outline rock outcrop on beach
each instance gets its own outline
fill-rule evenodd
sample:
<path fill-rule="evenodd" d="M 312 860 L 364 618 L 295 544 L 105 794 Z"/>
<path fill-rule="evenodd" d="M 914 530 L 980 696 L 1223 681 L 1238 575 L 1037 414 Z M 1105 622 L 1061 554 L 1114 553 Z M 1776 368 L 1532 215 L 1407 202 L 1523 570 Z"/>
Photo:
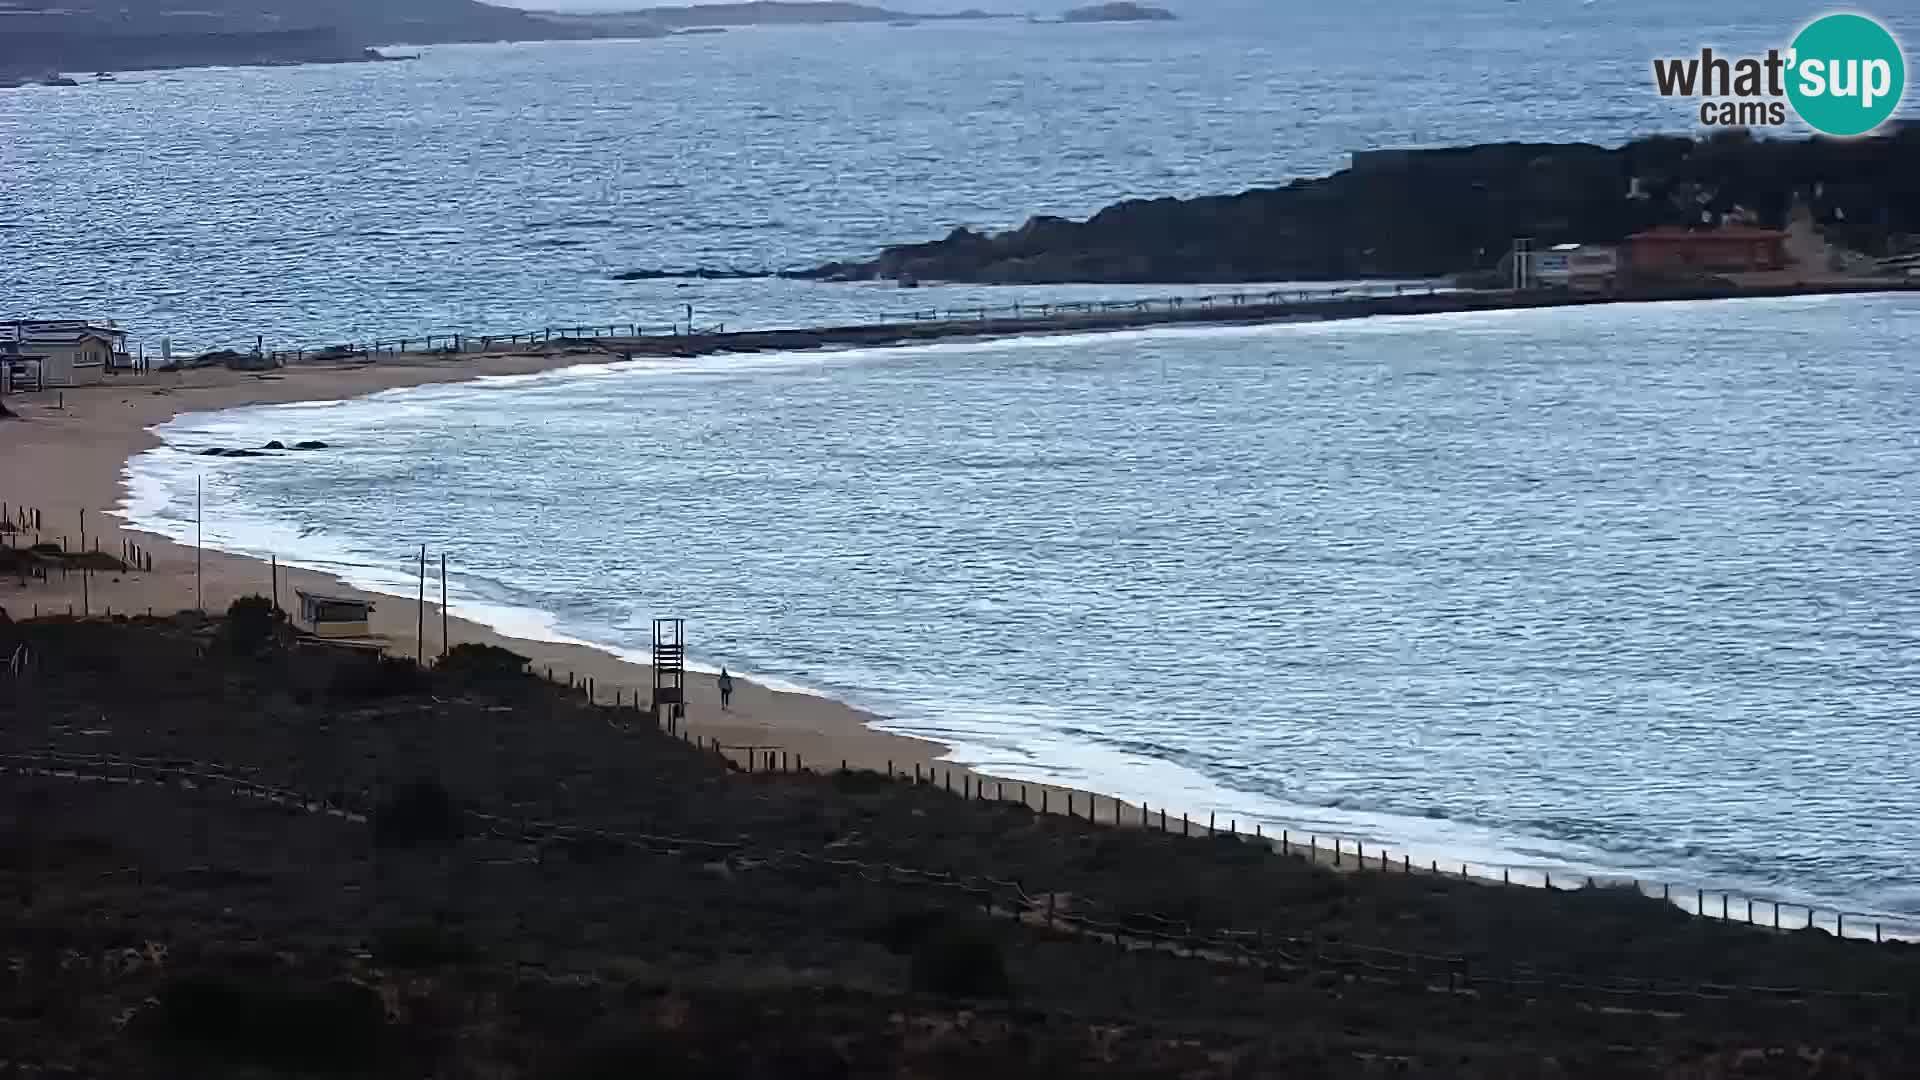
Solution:
<path fill-rule="evenodd" d="M 775 272 L 763 270 L 703 267 L 679 268 L 639 268 L 613 273 L 609 279 L 616 281 L 642 281 L 679 279 L 724 280 L 769 278 L 779 276 Z"/>
<path fill-rule="evenodd" d="M 1130 200 L 1112 205 L 1083 221 L 1037 216 L 1016 230 L 991 234 L 958 227 L 942 239 L 888 247 L 872 260 L 829 263 L 801 275 L 828 280 L 909 279 L 1002 283 L 1178 283 L 1438 276 L 1492 268 L 1518 237 L 1532 237 L 1538 247 L 1561 242 L 1617 242 L 1634 231 L 1660 225 L 1691 226 L 1732 216 L 1780 226 L 1797 201 L 1809 207 L 1829 240 L 1874 255 L 1906 250 L 1920 237 L 1920 130 L 1857 140 L 1757 140 L 1738 134 L 1706 139 L 1652 136 L 1612 149 L 1589 144 L 1492 144 L 1442 149 L 1358 152 L 1349 168 L 1325 177 L 1223 196 Z"/>
<path fill-rule="evenodd" d="M 1177 17 L 1169 10 L 1128 2 L 1103 3 L 1073 9 L 1062 15 L 1062 21 L 1071 23 L 1106 22 L 1174 21 Z"/>

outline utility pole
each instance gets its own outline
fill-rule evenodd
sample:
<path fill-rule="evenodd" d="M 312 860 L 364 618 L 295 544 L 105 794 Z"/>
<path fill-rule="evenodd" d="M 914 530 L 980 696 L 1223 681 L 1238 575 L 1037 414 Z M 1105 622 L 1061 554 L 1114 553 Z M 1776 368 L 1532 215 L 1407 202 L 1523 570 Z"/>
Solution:
<path fill-rule="evenodd" d="M 204 615 L 203 576 L 202 568 L 203 564 L 202 552 L 203 536 L 203 511 L 202 478 L 196 475 L 196 560 L 195 564 L 196 578 L 196 609 Z"/>
<path fill-rule="evenodd" d="M 441 605 L 443 649 L 441 654 L 443 659 L 450 653 L 450 638 L 448 632 L 448 612 L 447 559 L 444 553 L 440 556 L 441 584 Z"/>
<path fill-rule="evenodd" d="M 426 589 L 426 545 L 422 544 L 421 548 L 419 568 L 419 593 L 417 639 L 417 662 L 424 667 L 424 635 L 425 615 L 424 608 Z"/>

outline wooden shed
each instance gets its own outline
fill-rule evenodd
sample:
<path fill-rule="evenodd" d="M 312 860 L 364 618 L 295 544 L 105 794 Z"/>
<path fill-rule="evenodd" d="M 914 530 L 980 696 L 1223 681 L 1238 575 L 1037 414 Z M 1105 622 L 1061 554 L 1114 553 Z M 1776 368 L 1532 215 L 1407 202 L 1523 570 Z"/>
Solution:
<path fill-rule="evenodd" d="M 370 616 L 375 604 L 366 600 L 317 594 L 296 590 L 296 595 L 300 603 L 300 617 L 317 637 L 365 637 L 371 635 Z"/>

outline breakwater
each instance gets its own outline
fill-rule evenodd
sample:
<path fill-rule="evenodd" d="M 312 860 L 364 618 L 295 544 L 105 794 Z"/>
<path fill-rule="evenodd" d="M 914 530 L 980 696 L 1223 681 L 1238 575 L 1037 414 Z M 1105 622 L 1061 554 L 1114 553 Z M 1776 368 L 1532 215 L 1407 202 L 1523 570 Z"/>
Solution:
<path fill-rule="evenodd" d="M 406 354 L 460 354 L 588 349 L 641 356 L 687 356 L 803 349 L 881 347 L 941 340 L 1018 334 L 1092 332 L 1187 324 L 1199 325 L 1349 319 L 1639 303 L 1920 291 L 1920 283 L 1884 279 L 1758 286 L 1708 285 L 1587 294 L 1555 290 L 1466 290 L 1427 286 L 1385 285 L 1317 290 L 1289 289 L 1143 299 L 954 308 L 906 312 L 866 323 L 733 331 L 722 325 L 615 323 L 550 327 L 507 334 L 428 334 L 421 337 L 270 351 L 263 358 L 278 364 Z"/>

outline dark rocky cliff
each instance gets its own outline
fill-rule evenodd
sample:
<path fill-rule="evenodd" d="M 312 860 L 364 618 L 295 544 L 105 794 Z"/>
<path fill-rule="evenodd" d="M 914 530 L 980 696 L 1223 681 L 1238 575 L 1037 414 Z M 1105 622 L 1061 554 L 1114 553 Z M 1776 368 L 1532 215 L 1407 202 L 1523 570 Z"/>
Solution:
<path fill-rule="evenodd" d="M 1124 201 L 1082 222 L 1038 216 L 1017 230 L 992 235 L 959 228 L 941 240 L 890 247 L 869 261 L 827 264 L 804 275 L 839 280 L 909 276 L 917 279 L 1012 283 L 1107 282 L 1209 282 L 1435 276 L 1489 268 L 1523 235 L 1542 245 L 1564 242 L 1612 242 L 1651 225 L 1697 225 L 1735 214 L 1780 226 L 1797 200 L 1805 201 L 1833 239 L 1869 253 L 1904 248 L 1920 233 L 1920 131 L 1860 140 L 1756 140 L 1737 135 L 1698 141 L 1683 137 L 1653 137 L 1610 149 L 1588 144 L 1494 144 L 1435 150 L 1357 153 L 1353 167 L 1327 177 L 1227 196 Z"/>

